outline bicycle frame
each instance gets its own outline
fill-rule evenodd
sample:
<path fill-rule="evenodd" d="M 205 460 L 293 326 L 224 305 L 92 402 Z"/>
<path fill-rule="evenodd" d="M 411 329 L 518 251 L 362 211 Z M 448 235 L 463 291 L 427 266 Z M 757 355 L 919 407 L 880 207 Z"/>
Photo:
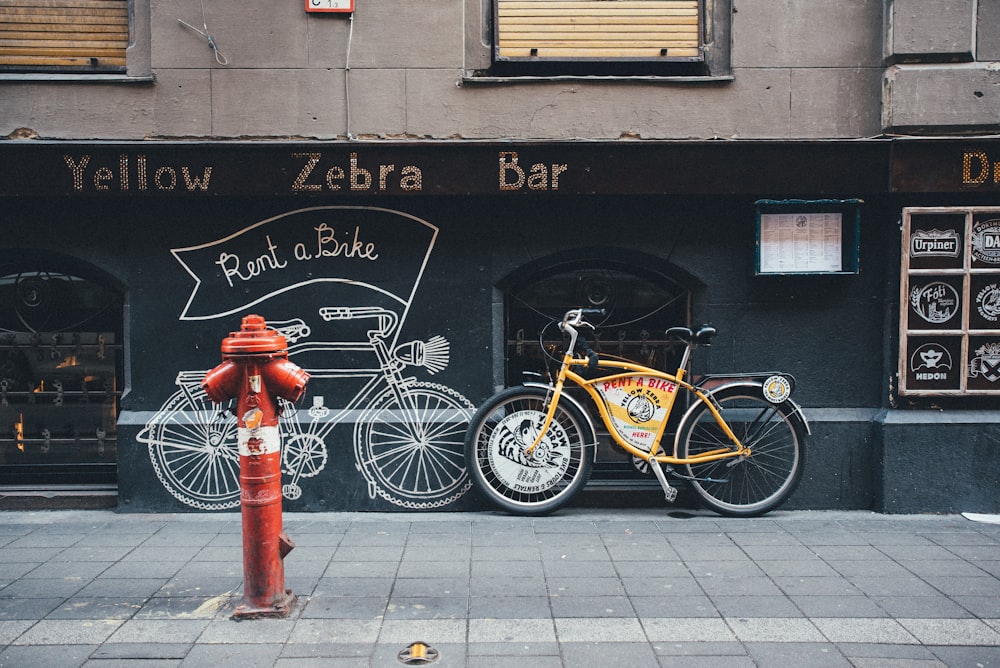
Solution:
<path fill-rule="evenodd" d="M 617 444 L 629 453 L 644 460 L 673 465 L 693 464 L 752 455 L 751 450 L 743 445 L 722 417 L 710 399 L 710 394 L 682 379 L 691 348 L 687 346 L 676 374 L 665 373 L 633 362 L 597 357 L 597 364 L 593 364 L 593 359 L 575 357 L 570 351 L 564 354 L 544 422 L 535 441 L 526 451 L 529 455 L 540 442 L 551 424 L 567 381 L 584 389 L 598 409 L 602 421 Z M 646 451 L 626 441 L 621 435 L 609 411 L 606 398 L 596 386 L 604 384 L 612 385 L 646 378 L 655 379 L 673 386 L 662 393 L 666 399 L 656 432 L 652 435 L 650 449 Z M 680 388 L 689 392 L 705 404 L 722 431 L 733 444 L 733 448 L 722 448 L 687 458 L 678 457 L 676 440 L 671 454 L 659 454 L 663 437 Z M 617 369 L 623 372 L 594 379 L 586 379 L 572 370 L 573 366 L 583 366 L 600 369 Z M 576 336 L 573 332 L 569 351 L 574 350 Z"/>

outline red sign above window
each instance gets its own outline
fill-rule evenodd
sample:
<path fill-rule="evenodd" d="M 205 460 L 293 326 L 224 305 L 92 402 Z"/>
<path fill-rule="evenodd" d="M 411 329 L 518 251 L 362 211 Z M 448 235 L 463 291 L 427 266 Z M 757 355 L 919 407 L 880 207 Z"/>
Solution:
<path fill-rule="evenodd" d="M 353 13 L 354 9 L 354 0 L 305 0 L 305 8 L 306 12 L 324 12 L 347 13 Z"/>

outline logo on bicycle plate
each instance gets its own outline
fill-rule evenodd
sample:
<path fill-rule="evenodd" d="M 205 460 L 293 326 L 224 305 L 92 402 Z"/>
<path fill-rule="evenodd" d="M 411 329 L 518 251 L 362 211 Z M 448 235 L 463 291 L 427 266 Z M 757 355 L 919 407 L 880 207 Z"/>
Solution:
<path fill-rule="evenodd" d="M 650 398 L 643 394 L 636 394 L 629 399 L 626 404 L 626 409 L 629 416 L 635 423 L 640 424 L 648 421 L 653 418 L 656 408 Z"/>
<path fill-rule="evenodd" d="M 910 293 L 910 303 L 915 313 L 929 323 L 938 324 L 944 323 L 951 319 L 958 311 L 961 301 L 955 288 L 948 284 L 937 281 L 922 287 L 914 287 Z"/>
<path fill-rule="evenodd" d="M 763 384 L 763 394 L 765 399 L 774 404 L 778 404 L 782 403 L 788 399 L 791 393 L 791 383 L 786 377 L 775 375 L 767 378 Z"/>
<path fill-rule="evenodd" d="M 539 413 L 532 411 L 520 411 L 506 416 L 493 432 L 488 450 L 490 465 L 505 486 L 518 492 L 535 493 L 546 490 L 561 479 L 569 465 L 570 442 L 565 430 L 556 422 L 552 423 L 544 436 L 531 453 L 527 452 L 537 438 Z"/>

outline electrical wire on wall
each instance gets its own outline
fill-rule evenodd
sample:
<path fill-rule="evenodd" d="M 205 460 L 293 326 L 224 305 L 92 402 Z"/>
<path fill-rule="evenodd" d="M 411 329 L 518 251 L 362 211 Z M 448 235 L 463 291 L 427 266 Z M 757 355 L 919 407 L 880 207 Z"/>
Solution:
<path fill-rule="evenodd" d="M 350 59 L 353 34 L 353 21 L 354 17 L 353 13 L 349 15 L 349 30 L 345 63 L 344 83 L 345 87 L 346 130 L 346 135 L 348 140 L 353 140 L 354 138 L 351 132 L 351 114 L 350 91 Z"/>

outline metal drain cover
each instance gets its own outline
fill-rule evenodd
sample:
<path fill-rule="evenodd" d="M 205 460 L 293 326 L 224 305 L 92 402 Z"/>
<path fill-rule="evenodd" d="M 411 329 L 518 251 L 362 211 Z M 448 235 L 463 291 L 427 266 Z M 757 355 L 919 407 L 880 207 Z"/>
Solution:
<path fill-rule="evenodd" d="M 421 640 L 411 644 L 399 652 L 398 657 L 402 663 L 410 665 L 426 665 L 437 661 L 441 654 L 437 650 Z"/>

